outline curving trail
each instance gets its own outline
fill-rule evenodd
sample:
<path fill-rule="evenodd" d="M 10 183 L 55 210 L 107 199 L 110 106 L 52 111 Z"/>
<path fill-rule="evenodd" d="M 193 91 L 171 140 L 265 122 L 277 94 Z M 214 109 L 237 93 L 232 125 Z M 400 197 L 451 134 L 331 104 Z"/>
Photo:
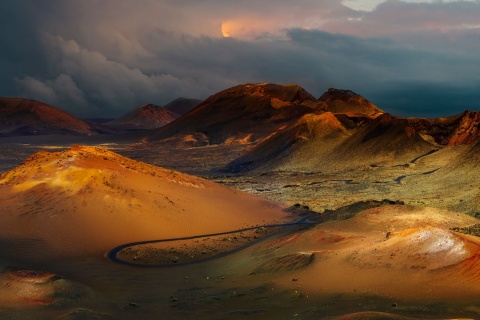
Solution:
<path fill-rule="evenodd" d="M 151 268 L 168 267 L 172 267 L 188 265 L 212 260 L 220 258 L 240 251 L 256 244 L 278 235 L 294 229 L 297 227 L 307 225 L 315 225 L 320 222 L 309 222 L 310 219 L 319 216 L 312 214 L 304 217 L 294 222 L 281 224 L 277 224 L 258 226 L 223 232 L 185 237 L 154 240 L 148 240 L 123 244 L 114 248 L 107 252 L 106 257 L 111 261 L 120 264 L 137 267 Z M 117 254 L 122 250 L 129 247 L 140 245 L 183 240 L 188 240 L 207 237 L 226 235 L 256 229 L 264 227 L 263 228 L 285 227 L 285 228 L 261 238 L 250 242 L 231 250 L 209 257 L 193 261 L 168 264 L 152 264 L 146 265 L 144 264 L 132 263 L 118 259 Z"/>

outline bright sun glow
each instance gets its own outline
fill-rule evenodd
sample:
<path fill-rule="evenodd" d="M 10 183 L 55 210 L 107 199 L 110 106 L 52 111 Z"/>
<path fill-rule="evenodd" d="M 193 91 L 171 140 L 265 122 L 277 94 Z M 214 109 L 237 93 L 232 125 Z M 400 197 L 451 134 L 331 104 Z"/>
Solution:
<path fill-rule="evenodd" d="M 227 27 L 226 23 L 222 23 L 222 25 L 221 29 L 223 37 L 228 38 L 230 37 L 230 34 Z"/>

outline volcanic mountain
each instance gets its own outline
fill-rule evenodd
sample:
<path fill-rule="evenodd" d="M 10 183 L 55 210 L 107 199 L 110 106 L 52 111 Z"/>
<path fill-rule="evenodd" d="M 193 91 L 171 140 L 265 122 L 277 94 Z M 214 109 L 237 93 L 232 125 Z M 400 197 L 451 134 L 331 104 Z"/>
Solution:
<path fill-rule="evenodd" d="M 195 99 L 191 99 L 180 97 L 170 102 L 164 106 L 164 107 L 172 112 L 180 115 L 184 115 L 185 114 L 196 107 L 197 106 L 203 101 L 201 100 Z"/>
<path fill-rule="evenodd" d="M 173 112 L 163 107 L 150 104 L 147 104 L 140 106 L 118 118 L 105 124 L 125 129 L 151 129 L 161 127 L 177 119 L 180 115 Z"/>
<path fill-rule="evenodd" d="M 327 112 L 318 115 L 312 114 L 306 115 L 293 125 L 266 140 L 244 155 L 230 163 L 227 168 L 229 171 L 270 170 L 335 170 L 339 167 L 377 164 L 384 163 L 405 163 L 434 149 L 433 145 L 425 140 L 411 127 L 406 119 L 400 119 L 387 114 L 382 114 L 373 119 L 344 114 L 335 114 Z"/>
<path fill-rule="evenodd" d="M 314 103 L 316 109 L 328 112 L 348 114 L 359 114 L 374 117 L 384 113 L 384 112 L 372 103 L 362 96 L 352 91 L 330 88 Z"/>
<path fill-rule="evenodd" d="M 94 134 L 98 132 L 92 125 L 68 113 L 47 104 L 33 100 L 18 98 L 0 98 L 0 135 L 7 135 L 55 134 L 59 133 L 64 134 Z"/>
<path fill-rule="evenodd" d="M 171 123 L 159 129 L 146 140 L 153 141 L 174 137 L 180 141 L 187 139 L 201 140 L 208 144 L 248 143 L 262 140 L 279 130 L 292 123 L 303 115 L 312 111 L 313 109 L 303 104 L 308 101 L 312 102 L 316 100 L 313 96 L 297 85 L 263 84 L 252 84 L 240 85 L 220 92 L 208 98 L 193 110 Z"/>
<path fill-rule="evenodd" d="M 284 220 L 287 214 L 275 203 L 199 178 L 135 161 L 96 147 L 75 146 L 68 150 L 60 152 L 40 152 L 27 159 L 22 165 L 0 176 L 0 202 L 2 206 L 0 218 L 0 231 L 3 240 L 20 238 L 37 239 L 42 245 L 42 253 L 66 256 L 93 253 L 98 254 L 120 244 L 136 241 L 197 235 L 239 229 L 243 227 L 275 220 Z"/>

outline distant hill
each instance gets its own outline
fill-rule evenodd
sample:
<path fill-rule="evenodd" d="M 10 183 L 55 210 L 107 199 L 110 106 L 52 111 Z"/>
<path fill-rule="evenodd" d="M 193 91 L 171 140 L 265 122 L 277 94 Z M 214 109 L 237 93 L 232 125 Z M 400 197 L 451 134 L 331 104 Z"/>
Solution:
<path fill-rule="evenodd" d="M 296 85 L 258 84 L 248 84 L 237 86 L 220 92 L 208 98 L 197 107 L 174 122 L 159 129 L 146 140 L 156 141 L 174 137 L 179 142 L 201 134 L 201 144 L 244 143 L 256 142 L 265 138 L 295 121 L 306 113 L 312 112 L 312 108 L 303 104 L 308 101 L 316 101 L 314 97 L 302 88 Z"/>
<path fill-rule="evenodd" d="M 195 99 L 191 99 L 180 97 L 170 102 L 164 106 L 167 109 L 177 114 L 182 115 L 186 114 L 188 112 L 193 109 L 197 106 L 203 101 L 201 100 Z"/>
<path fill-rule="evenodd" d="M 138 107 L 131 111 L 112 121 L 105 123 L 105 125 L 117 127 L 125 129 L 149 129 L 158 128 L 163 126 L 177 119 L 180 115 L 173 112 L 163 107 L 151 104 L 145 104 Z"/>
<path fill-rule="evenodd" d="M 327 112 L 348 114 L 346 113 L 359 114 L 375 117 L 384 113 L 384 112 L 372 103 L 362 96 L 352 91 L 330 88 L 314 103 L 316 109 Z"/>
<path fill-rule="evenodd" d="M 49 105 L 38 101 L 20 98 L 0 98 L 0 135 L 33 135 L 56 134 L 95 134 L 99 131 L 91 124 L 55 107 Z"/>

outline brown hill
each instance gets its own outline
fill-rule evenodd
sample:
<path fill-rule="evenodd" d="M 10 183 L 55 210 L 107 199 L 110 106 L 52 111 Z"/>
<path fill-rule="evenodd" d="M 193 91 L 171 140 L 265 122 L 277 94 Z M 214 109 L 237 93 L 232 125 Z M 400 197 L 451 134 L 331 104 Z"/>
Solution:
<path fill-rule="evenodd" d="M 68 113 L 47 104 L 33 100 L 18 98 L 0 98 L 0 135 L 20 135 L 60 133 L 65 134 L 94 134 L 98 132 L 92 125 Z"/>
<path fill-rule="evenodd" d="M 199 178 L 135 161 L 96 147 L 75 146 L 63 152 L 40 152 L 27 159 L 22 165 L 0 176 L 0 201 L 2 208 L 0 219 L 0 231 L 3 239 L 37 239 L 43 244 L 38 255 L 54 254 L 58 256 L 66 256 L 86 254 L 101 254 L 113 247 L 127 242 L 197 235 L 238 229 L 247 226 L 286 219 L 286 213 L 275 203 Z"/>
<path fill-rule="evenodd" d="M 372 103 L 362 96 L 352 91 L 332 88 L 329 88 L 318 100 L 315 104 L 316 108 L 323 111 L 335 113 L 346 113 L 366 115 L 371 117 L 375 117 L 384 113 L 384 112 Z"/>
<path fill-rule="evenodd" d="M 193 110 L 170 124 L 159 129 L 146 140 L 151 141 L 161 140 L 175 136 L 180 142 L 186 137 L 190 137 L 200 133 L 209 144 L 236 143 L 245 143 L 259 141 L 269 136 L 273 133 L 293 122 L 313 109 L 301 104 L 307 101 L 315 101 L 314 97 L 297 85 L 257 84 L 246 84 L 237 86 L 218 93 L 208 98 Z"/>
<path fill-rule="evenodd" d="M 170 102 L 164 106 L 167 109 L 175 113 L 180 115 L 184 115 L 185 114 L 199 105 L 202 101 L 202 100 L 195 99 L 191 99 L 180 97 Z"/>
<path fill-rule="evenodd" d="M 118 127 L 125 129 L 151 129 L 161 127 L 177 119 L 180 115 L 173 112 L 163 107 L 150 104 L 145 104 L 140 106 L 118 118 L 112 121 L 106 123 L 106 125 Z"/>

